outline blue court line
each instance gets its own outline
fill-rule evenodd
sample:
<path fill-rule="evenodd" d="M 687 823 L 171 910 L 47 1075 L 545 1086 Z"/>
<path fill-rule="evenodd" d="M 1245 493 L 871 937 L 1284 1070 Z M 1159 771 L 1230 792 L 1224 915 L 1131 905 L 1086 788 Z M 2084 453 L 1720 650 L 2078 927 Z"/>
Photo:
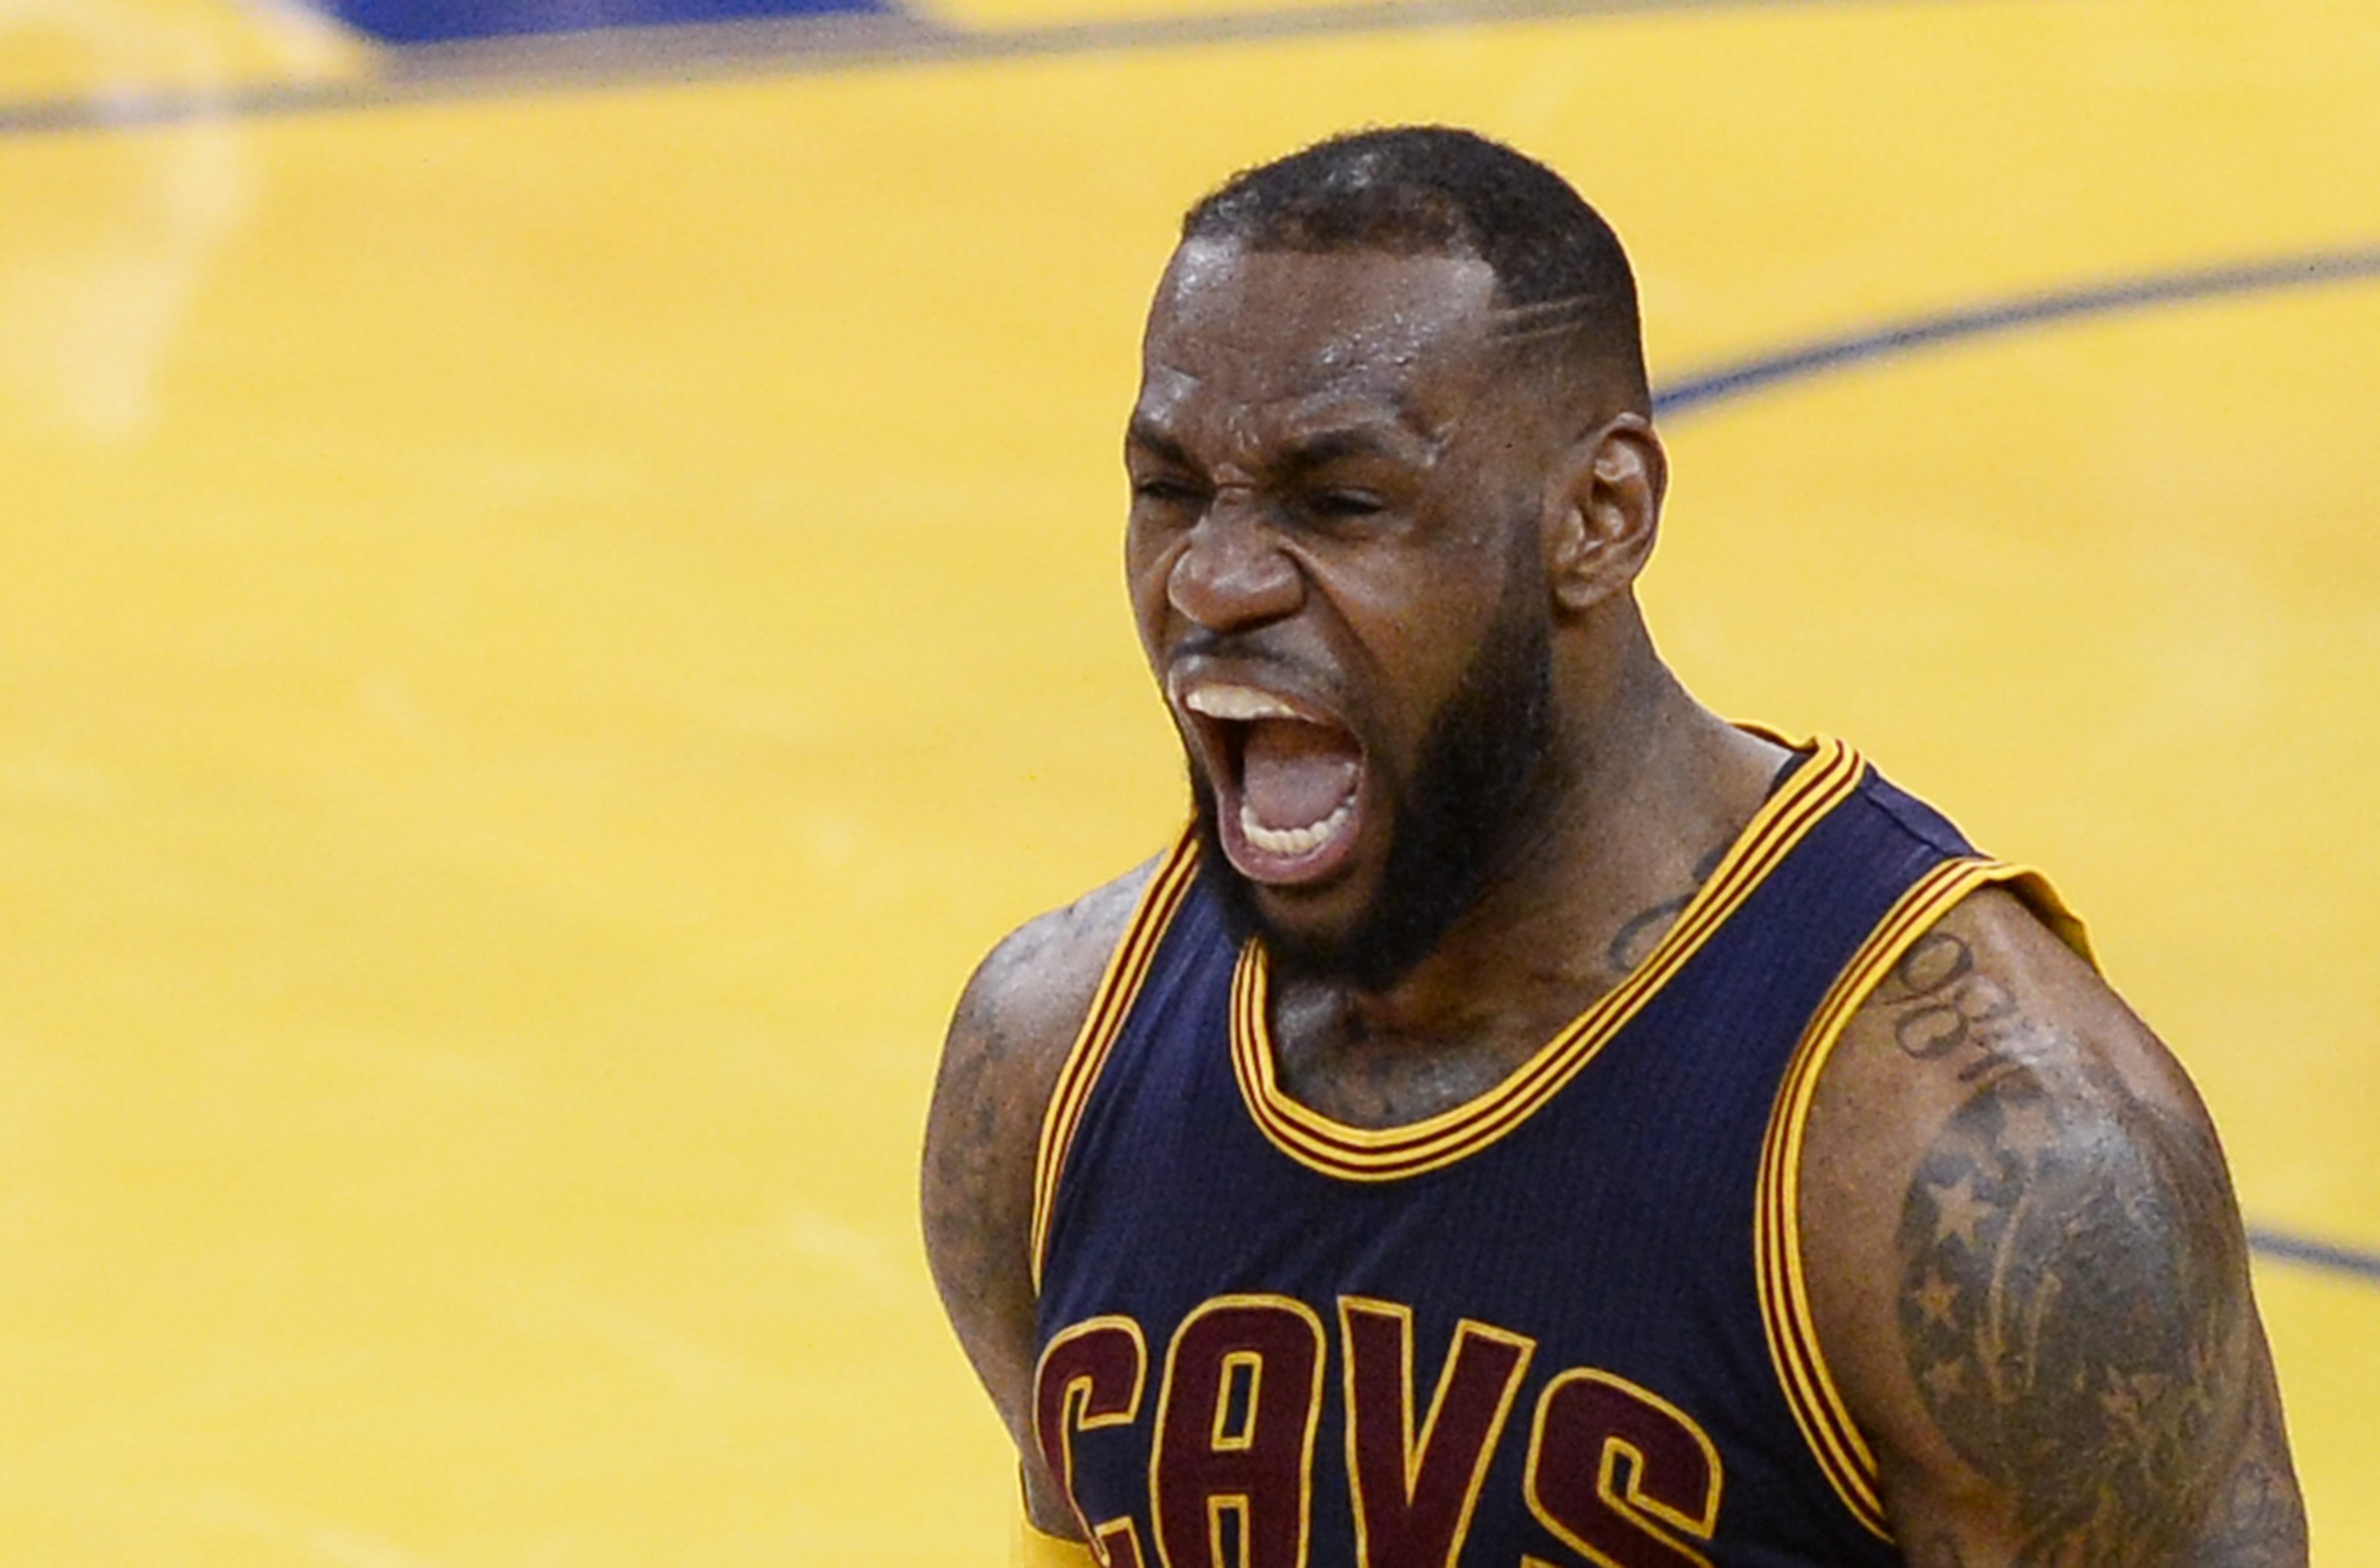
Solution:
<path fill-rule="evenodd" d="M 2249 1239 L 2252 1248 L 2262 1255 L 2289 1261 L 2309 1264 L 2380 1282 L 2380 1254 L 2305 1238 L 2264 1227 L 2250 1227 Z"/>
<path fill-rule="evenodd" d="M 219 85 L 194 89 L 127 86 L 91 95 L 0 103 L 0 138 L 138 130 L 197 122 L 345 111 L 662 83 L 677 84 L 957 60 L 993 60 L 1330 36 L 1690 11 L 1836 9 L 1876 0 L 1352 0 L 1347 4 L 1069 22 L 977 30 L 952 26 L 894 2 L 882 10 L 831 12 L 805 18 L 600 29 L 589 32 L 388 47 L 373 51 L 376 70 L 360 79 Z M 1947 7 L 1967 0 L 1922 0 Z"/>
<path fill-rule="evenodd" d="M 383 45 L 433 44 L 494 39 L 587 33 L 613 29 L 698 25 L 806 15 L 883 11 L 886 0 L 310 0 L 311 7 L 366 38 Z"/>
<path fill-rule="evenodd" d="M 2380 246 L 2303 253 L 2261 261 L 2190 270 L 2042 293 L 1930 315 L 1760 355 L 1690 374 L 1656 392 L 1656 412 L 1670 416 L 1858 365 L 1961 341 L 2075 319 L 2166 305 L 2380 277 Z M 2259 1255 L 2380 1282 L 2380 1253 L 2307 1238 L 2268 1227 L 2251 1226 L 2249 1245 Z"/>
<path fill-rule="evenodd" d="M 2042 293 L 1920 317 L 1853 334 L 1823 339 L 1694 372 L 1656 392 L 1656 412 L 1670 415 L 1841 369 L 1951 343 L 2052 322 L 2181 302 L 2261 293 L 2380 276 L 2380 246 L 2302 253 L 2260 261 L 2189 270 Z"/>

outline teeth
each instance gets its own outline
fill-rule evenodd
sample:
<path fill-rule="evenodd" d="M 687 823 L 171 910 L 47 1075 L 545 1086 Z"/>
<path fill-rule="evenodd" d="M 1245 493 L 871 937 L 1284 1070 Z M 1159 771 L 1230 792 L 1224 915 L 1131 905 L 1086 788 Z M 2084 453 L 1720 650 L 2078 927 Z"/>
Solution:
<path fill-rule="evenodd" d="M 1267 719 L 1301 719 L 1302 715 L 1277 698 L 1255 688 L 1236 686 L 1205 686 L 1193 690 L 1183 699 L 1185 707 L 1208 716 L 1230 721 L 1245 722 Z"/>
<path fill-rule="evenodd" d="M 1303 828 L 1273 829 L 1257 820 L 1249 806 L 1244 801 L 1239 815 L 1240 831 L 1252 845 L 1269 854 L 1286 856 L 1302 855 L 1331 840 L 1352 820 L 1355 803 L 1352 796 L 1342 801 L 1327 818 Z"/>

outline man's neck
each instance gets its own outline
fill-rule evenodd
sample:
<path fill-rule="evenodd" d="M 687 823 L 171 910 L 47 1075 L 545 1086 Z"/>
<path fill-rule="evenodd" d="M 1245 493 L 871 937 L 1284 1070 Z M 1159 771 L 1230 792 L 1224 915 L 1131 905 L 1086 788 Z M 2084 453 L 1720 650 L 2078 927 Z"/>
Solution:
<path fill-rule="evenodd" d="M 1542 818 L 1476 903 L 1452 925 L 1435 950 L 1391 986 L 1375 992 L 1338 984 L 1329 1003 L 1308 989 L 1302 1011 L 1335 1012 L 1362 1037 L 1454 1043 L 1483 1032 L 1528 1034 L 1540 1018 L 1568 1016 L 1614 984 L 1657 932 L 1649 925 L 1679 907 L 1758 808 L 1784 756 L 1780 748 L 1728 725 L 1694 702 L 1645 647 L 1627 675 L 1557 731 Z"/>

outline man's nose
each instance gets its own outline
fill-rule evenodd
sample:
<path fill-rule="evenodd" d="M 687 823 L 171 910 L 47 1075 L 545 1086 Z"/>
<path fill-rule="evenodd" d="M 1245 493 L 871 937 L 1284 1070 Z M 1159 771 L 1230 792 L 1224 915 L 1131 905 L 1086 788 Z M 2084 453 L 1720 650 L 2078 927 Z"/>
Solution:
<path fill-rule="evenodd" d="M 1216 633 L 1239 630 L 1293 614 L 1303 602 L 1304 582 L 1299 569 L 1256 504 L 1227 492 L 1218 497 L 1193 529 L 1168 577 L 1168 596 L 1172 608 L 1198 626 Z"/>

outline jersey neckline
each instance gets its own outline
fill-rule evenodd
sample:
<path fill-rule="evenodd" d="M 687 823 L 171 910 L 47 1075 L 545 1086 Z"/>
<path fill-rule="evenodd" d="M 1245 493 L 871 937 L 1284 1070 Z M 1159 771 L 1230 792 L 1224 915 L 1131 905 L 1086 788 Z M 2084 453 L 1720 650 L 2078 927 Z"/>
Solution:
<path fill-rule="evenodd" d="M 1648 956 L 1621 983 L 1593 1003 L 1495 1087 L 1454 1108 L 1412 1124 L 1382 1129 L 1348 1125 L 1295 1100 L 1281 1087 L 1269 1018 L 1269 965 L 1258 941 L 1243 944 L 1234 970 L 1230 1003 L 1230 1049 L 1235 1078 L 1248 1112 L 1267 1138 L 1283 1153 L 1323 1174 L 1372 1183 L 1417 1175 L 1458 1161 L 1512 1132 L 1569 1084 L 1721 928 L 1811 830 L 1855 790 L 1866 766 L 1860 755 L 1842 741 L 1822 736 L 1806 743 L 1808 757 L 1757 811 Z"/>

